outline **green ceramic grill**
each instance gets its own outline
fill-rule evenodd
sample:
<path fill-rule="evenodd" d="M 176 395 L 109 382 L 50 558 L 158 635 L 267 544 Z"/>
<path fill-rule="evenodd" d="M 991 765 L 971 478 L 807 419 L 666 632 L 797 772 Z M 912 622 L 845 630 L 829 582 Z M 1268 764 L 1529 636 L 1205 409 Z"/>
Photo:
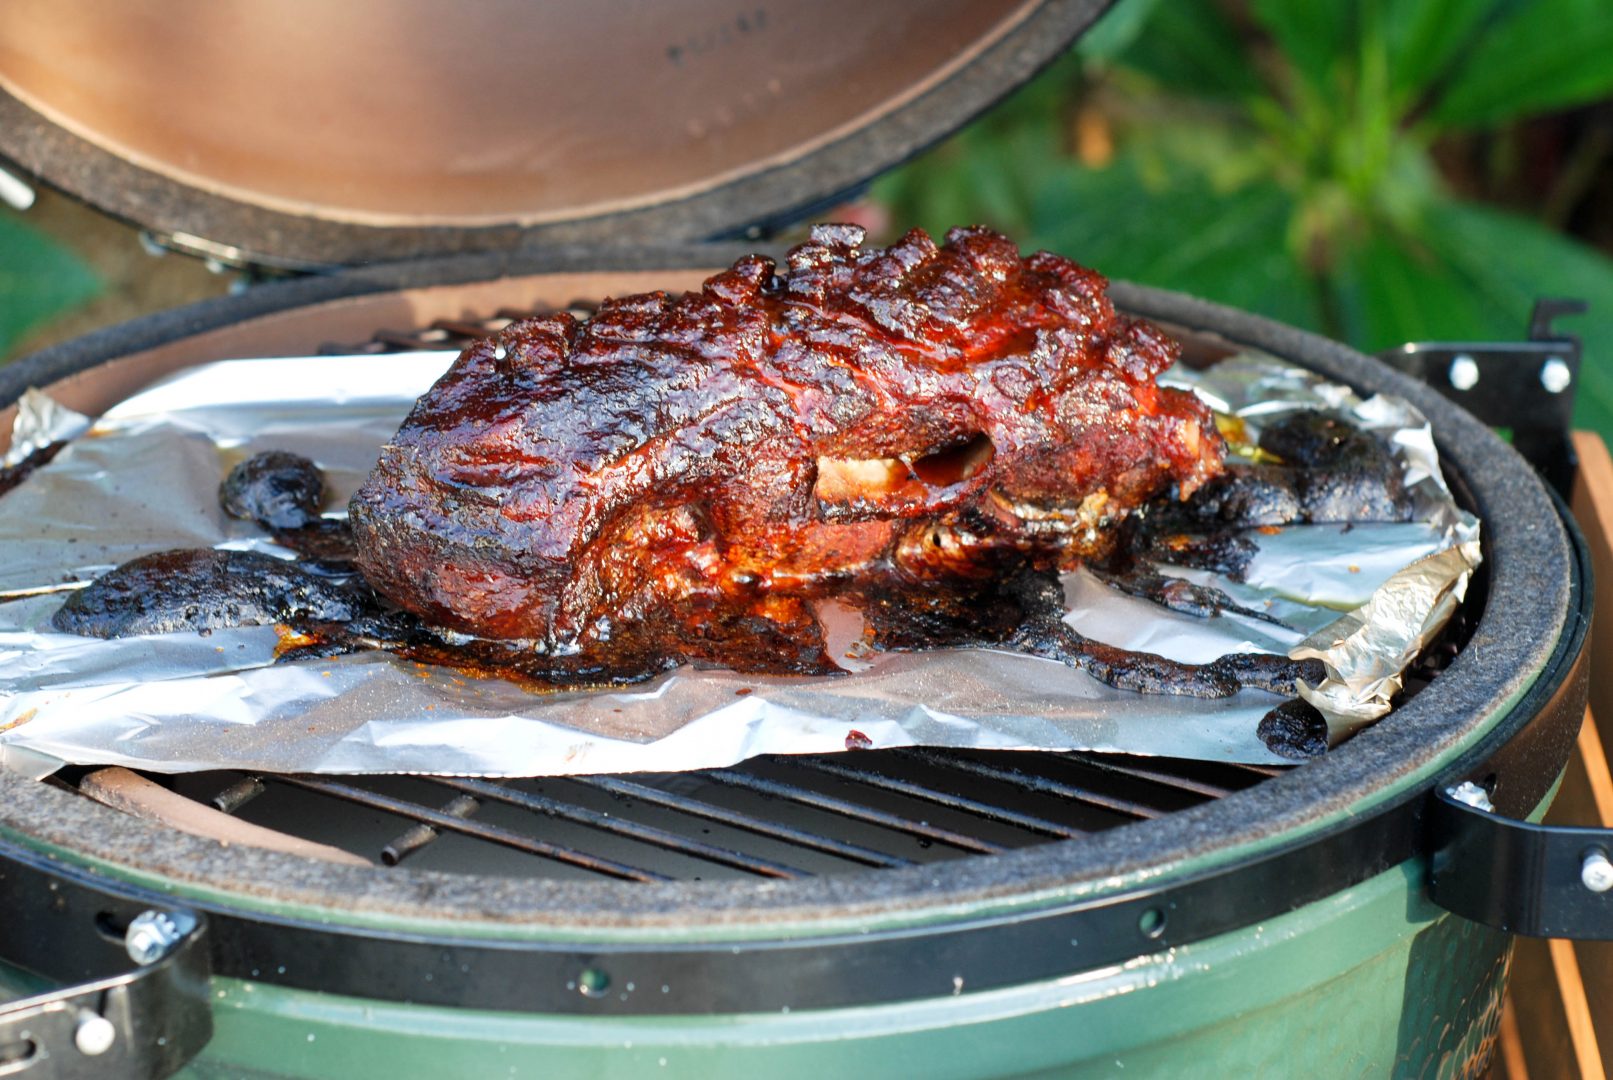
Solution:
<path fill-rule="evenodd" d="M 0 775 L 0 948 L 15 1001 L 0 1013 L 0 1071 L 35 1076 L 583 1076 L 1476 1075 L 1492 1047 L 1513 933 L 1591 934 L 1607 917 L 1593 870 L 1597 836 L 1529 827 L 1549 801 L 1583 715 L 1589 575 L 1582 543 L 1552 492 L 1510 447 L 1429 387 L 1327 340 L 1190 298 L 1117 284 L 1116 302 L 1192 341 L 1259 348 L 1363 392 L 1395 392 L 1428 415 L 1459 498 L 1484 522 L 1485 556 L 1451 665 L 1386 719 L 1320 759 L 1288 770 L 1108 755 L 906 750 L 758 761 L 694 773 L 494 782 L 404 776 L 352 779 L 201 773 L 166 782 L 168 793 L 309 844 L 298 852 L 221 842 L 110 809 L 80 792 L 84 769 L 40 781 Z M 33 385 L 90 414 L 170 371 L 221 356 L 299 356 L 339 341 L 376 349 L 443 348 L 523 311 L 647 287 L 685 288 L 735 254 L 710 238 L 793 217 L 947 131 L 1034 71 L 1102 11 L 1094 2 L 842 11 L 844 37 L 859 27 L 897 56 L 866 84 L 813 66 L 834 42 L 784 34 L 790 13 L 767 6 L 717 16 L 695 4 L 632 28 L 643 61 L 688 73 L 682 129 L 705 158 L 672 161 L 646 190 L 633 190 L 606 145 L 576 151 L 599 171 L 597 190 L 553 191 L 524 174 L 488 191 L 424 184 L 355 210 L 365 176 L 243 175 L 227 146 L 211 161 L 180 163 L 134 116 L 65 92 L 41 62 L 0 47 L 0 150 L 12 161 L 200 252 L 293 267 L 397 261 L 258 288 L 94 334 L 0 370 L 0 402 Z M 785 146 L 705 147 L 722 122 L 742 134 L 748 113 L 827 83 Z M 85 1 L 81 6 L 116 73 L 125 41 L 194 43 L 186 31 Z M 298 77 L 324 78 L 318 59 L 357 49 L 349 22 L 312 12 L 285 33 L 309 47 Z M 405 6 L 392 16 L 457 56 L 454 34 Z M 21 5 L 6 40 L 56 41 Z M 585 14 L 561 7 L 547 28 L 584 41 Z M 549 48 L 512 7 L 486 9 Z M 123 85 L 133 99 L 163 84 L 137 71 Z M 845 72 L 868 71 L 869 56 L 848 46 Z M 243 41 L 230 71 L 256 62 Z M 173 124 L 206 123 L 201 107 Z"/>

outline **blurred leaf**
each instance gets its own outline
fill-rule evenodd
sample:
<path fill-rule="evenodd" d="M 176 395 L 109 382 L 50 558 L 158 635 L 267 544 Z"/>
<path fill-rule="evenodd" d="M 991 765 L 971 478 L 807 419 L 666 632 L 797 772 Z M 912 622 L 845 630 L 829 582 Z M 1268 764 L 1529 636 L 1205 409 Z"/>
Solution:
<path fill-rule="evenodd" d="M 1367 352 L 1378 352 L 1406 342 L 1424 340 L 1472 340 L 1485 337 L 1503 338 L 1522 334 L 1516 327 L 1501 334 L 1493 324 L 1500 322 L 1445 259 L 1403 238 L 1377 233 L 1365 238 L 1342 255 L 1329 282 L 1339 323 L 1336 332 L 1351 344 Z"/>
<path fill-rule="evenodd" d="M 1159 0 L 1119 0 L 1077 41 L 1076 50 L 1082 57 L 1091 60 L 1110 60 L 1131 45 L 1145 29 L 1147 23 L 1158 5 Z"/>
<path fill-rule="evenodd" d="M 1317 326 L 1318 313 L 1313 285 L 1288 252 L 1286 235 L 1294 204 L 1286 193 L 1273 184 L 1251 185 L 1225 195 L 1192 178 L 1176 177 L 1149 183 L 1133 162 L 1122 162 L 1103 170 L 1073 169 L 1057 176 L 1038 194 L 1033 214 L 1037 227 L 1029 245 L 1064 253 L 1111 276 L 1190 293 L 1304 326 Z"/>
<path fill-rule="evenodd" d="M 1351 58 L 1360 4 L 1351 0 L 1253 0 L 1251 12 L 1260 24 L 1270 33 L 1299 74 L 1316 90 L 1325 92 L 1334 86 L 1336 70 Z"/>
<path fill-rule="evenodd" d="M 1213 3 L 1203 0 L 1169 0 L 1158 7 L 1144 29 L 1118 59 L 1126 65 L 1150 76 L 1166 87 L 1187 95 L 1220 98 L 1241 98 L 1264 93 L 1264 85 L 1252 69 L 1249 56 L 1238 33 Z"/>
<path fill-rule="evenodd" d="M 7 355 L 24 334 L 59 314 L 88 300 L 100 291 L 101 283 L 96 274 L 74 253 L 25 223 L 13 212 L 0 213 L 0 356 Z"/>
<path fill-rule="evenodd" d="M 1462 127 L 1489 125 L 1540 112 L 1584 103 L 1613 91 L 1613 4 L 1606 0 L 1531 0 L 1517 5 L 1489 29 L 1463 59 L 1432 109 L 1429 120 L 1437 124 Z"/>
<path fill-rule="evenodd" d="M 1414 107 L 1457 57 L 1472 50 L 1484 19 L 1492 16 L 1506 0 L 1387 0 L 1381 4 L 1391 83 L 1399 105 L 1405 108 Z"/>

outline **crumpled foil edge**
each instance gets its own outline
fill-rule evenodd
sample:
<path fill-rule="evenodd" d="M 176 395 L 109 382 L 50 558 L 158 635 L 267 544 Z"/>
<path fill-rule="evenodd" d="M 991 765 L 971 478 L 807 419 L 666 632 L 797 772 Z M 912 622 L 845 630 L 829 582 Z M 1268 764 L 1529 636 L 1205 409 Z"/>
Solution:
<path fill-rule="evenodd" d="M 1390 712 L 1392 699 L 1403 689 L 1405 670 L 1443 630 L 1463 600 L 1472 574 L 1481 561 L 1480 544 L 1475 537 L 1423 558 L 1391 576 L 1373 594 L 1370 600 L 1289 650 L 1290 658 L 1322 660 L 1327 677 L 1314 687 L 1298 682 L 1299 696 L 1316 708 L 1327 721 L 1330 747 Z"/>

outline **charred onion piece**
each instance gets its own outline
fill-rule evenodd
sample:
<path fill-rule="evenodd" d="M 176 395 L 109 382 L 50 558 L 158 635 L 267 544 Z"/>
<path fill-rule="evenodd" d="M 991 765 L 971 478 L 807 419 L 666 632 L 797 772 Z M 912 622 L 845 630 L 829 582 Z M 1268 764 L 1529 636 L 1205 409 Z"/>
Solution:
<path fill-rule="evenodd" d="M 346 622 L 358 618 L 368 607 L 362 593 L 339 583 L 309 573 L 293 563 L 256 552 L 185 549 L 156 553 L 127 562 L 71 596 L 52 618 L 53 627 L 62 632 L 105 638 L 305 621 Z"/>
<path fill-rule="evenodd" d="M 1296 698 L 1276 707 L 1264 716 L 1257 727 L 1258 735 L 1269 750 L 1280 756 L 1294 760 L 1304 760 L 1324 754 L 1328 748 L 1328 732 L 1326 720 L 1316 708 L 1304 700 Z"/>
<path fill-rule="evenodd" d="M 930 596 L 977 593 L 980 581 L 1028 568 L 1048 568 L 1107 550 L 1116 525 L 1137 505 L 1167 491 L 1190 492 L 1219 471 L 1224 447 L 1207 408 L 1193 395 L 1154 382 L 1179 349 L 1157 328 L 1115 312 L 1101 275 L 1045 251 L 1023 258 L 1010 240 L 984 229 L 953 230 L 942 247 L 917 230 L 889 249 L 863 248 L 861 228 L 820 225 L 780 268 L 763 256 L 746 257 L 690 295 L 655 293 L 607 300 L 585 324 L 563 313 L 517 323 L 469 347 L 416 406 L 349 507 L 360 569 L 382 595 L 434 625 L 483 638 L 535 641 L 541 650 L 624 676 L 661 669 L 669 660 L 701 660 L 745 671 L 834 671 L 814 605 L 827 597 L 855 608 L 923 612 Z"/>
<path fill-rule="evenodd" d="M 318 519 L 325 492 L 324 474 L 313 461 L 296 454 L 276 450 L 259 453 L 237 464 L 221 484 L 219 494 L 221 506 L 232 516 L 256 522 L 267 531 L 300 529 Z"/>
<path fill-rule="evenodd" d="M 232 516 L 257 523 L 279 543 L 310 558 L 334 562 L 351 562 L 353 551 L 351 533 L 345 521 L 325 519 L 319 515 L 326 493 L 324 474 L 312 460 L 293 453 L 275 450 L 259 453 L 237 464 L 219 487 L 221 507 Z"/>
<path fill-rule="evenodd" d="M 1156 533 L 1183 526 L 1248 527 L 1308 523 L 1402 522 L 1411 520 L 1414 508 L 1393 453 L 1383 440 L 1340 419 L 1306 409 L 1283 418 L 1261 432 L 1259 448 L 1284 459 L 1281 465 L 1264 464 L 1230 470 L 1206 483 L 1183 506 L 1161 505 L 1151 515 Z"/>

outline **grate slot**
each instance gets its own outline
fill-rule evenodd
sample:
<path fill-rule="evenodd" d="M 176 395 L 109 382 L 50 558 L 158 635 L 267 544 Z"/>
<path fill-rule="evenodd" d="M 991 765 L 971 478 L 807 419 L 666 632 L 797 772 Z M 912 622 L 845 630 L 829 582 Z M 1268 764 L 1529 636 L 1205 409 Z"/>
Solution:
<path fill-rule="evenodd" d="M 1076 753 L 1062 755 L 1071 761 L 1105 772 L 1160 785 L 1214 799 L 1218 799 L 1233 793 L 1235 789 L 1179 775 L 1156 768 Z"/>
<path fill-rule="evenodd" d="M 517 791 L 490 781 L 465 778 L 437 778 L 435 782 L 483 798 L 584 825 L 653 846 L 766 877 L 791 878 L 810 875 L 794 867 L 768 859 L 712 844 L 652 826 L 646 825 L 530 792 Z"/>
<path fill-rule="evenodd" d="M 976 854 L 995 854 L 1008 850 L 1003 845 L 871 807 L 799 786 L 731 770 L 708 770 L 703 775 L 712 780 L 833 813 L 849 819 L 886 828 Z"/>
<path fill-rule="evenodd" d="M 914 865 L 911 860 L 853 843 L 826 836 L 638 783 L 610 776 L 568 777 L 571 782 L 724 825 L 870 866 L 895 867 Z"/>
<path fill-rule="evenodd" d="M 1100 793 L 1068 782 L 1038 775 L 1015 768 L 995 765 L 969 758 L 944 755 L 932 750 L 914 749 L 901 751 L 902 756 L 937 768 L 957 771 L 1063 799 L 1073 800 L 1134 818 L 1151 819 L 1163 816 L 1169 811 L 1143 803 Z"/>
<path fill-rule="evenodd" d="M 640 882 L 671 880 L 666 875 L 557 845 L 503 828 L 461 819 L 426 806 L 326 780 L 288 775 L 277 777 L 280 782 L 347 802 L 390 813 L 421 823 L 433 825 L 439 830 L 457 833 L 609 876 Z"/>
<path fill-rule="evenodd" d="M 1237 763 L 1230 766 L 1241 771 L 1255 773 L 1261 779 L 1268 779 L 1282 775 L 1291 770 L 1292 766 L 1270 765 L 1263 765 L 1247 763 Z"/>
<path fill-rule="evenodd" d="M 389 866 L 396 866 L 404 859 L 434 842 L 441 834 L 437 828 L 424 822 L 417 822 L 384 847 L 381 853 L 382 862 Z M 441 807 L 441 812 L 463 820 L 470 818 L 480 807 L 480 801 L 467 795 L 459 795 Z"/>
<path fill-rule="evenodd" d="M 1002 807 L 976 799 L 941 791 L 923 784 L 890 776 L 881 772 L 819 760 L 806 759 L 795 763 L 803 767 L 848 780 L 1037 833 L 1069 839 L 1086 835 L 1085 831 L 1035 815 Z"/>

